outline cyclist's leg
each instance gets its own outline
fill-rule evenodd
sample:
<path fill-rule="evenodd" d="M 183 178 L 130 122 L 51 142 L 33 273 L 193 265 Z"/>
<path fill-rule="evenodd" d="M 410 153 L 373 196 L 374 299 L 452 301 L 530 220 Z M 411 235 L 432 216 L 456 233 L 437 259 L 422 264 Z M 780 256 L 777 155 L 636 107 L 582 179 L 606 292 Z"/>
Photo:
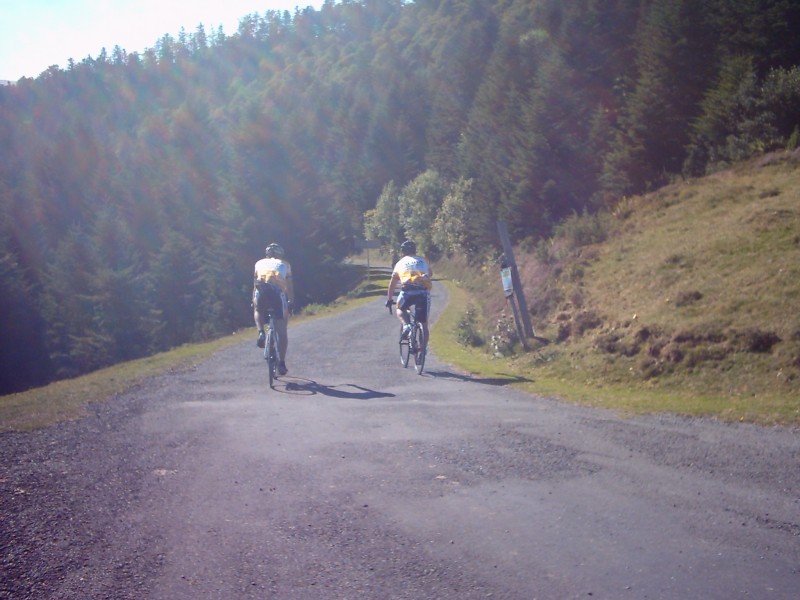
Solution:
<path fill-rule="evenodd" d="M 286 295 L 281 291 L 278 298 L 280 307 L 276 312 L 274 316 L 275 325 L 278 336 L 278 349 L 280 356 L 281 375 L 286 373 L 286 367 L 285 363 L 288 349 L 288 320 L 289 316 L 288 305 L 288 301 Z"/>
<path fill-rule="evenodd" d="M 267 361 L 269 384 L 270 388 L 274 387 L 275 378 L 278 372 L 277 357 L 274 349 L 276 332 L 272 324 L 273 322 L 271 317 L 272 316 L 265 312 L 263 316 L 267 323 L 264 356 Z"/>
<path fill-rule="evenodd" d="M 415 308 L 416 320 L 421 324 L 425 342 L 429 339 L 428 320 L 428 316 L 430 312 L 431 300 L 431 295 L 429 292 L 425 292 L 420 295 Z"/>
<path fill-rule="evenodd" d="M 403 325 L 407 325 L 410 321 L 408 311 L 412 298 L 408 292 L 401 291 L 398 296 L 396 306 L 396 312 L 397 316 Z"/>
<path fill-rule="evenodd" d="M 410 324 L 410 317 L 408 311 L 409 307 L 413 302 L 413 296 L 407 292 L 401 291 L 398 296 L 397 301 L 397 305 L 396 314 L 402 325 L 404 328 Z"/>
<path fill-rule="evenodd" d="M 264 326 L 265 324 L 263 314 L 263 306 L 260 310 L 260 304 L 263 305 L 264 299 L 258 287 L 254 288 L 253 301 L 253 314 L 254 320 L 258 333 L 258 337 L 257 344 L 259 347 L 263 347 Z"/>
<path fill-rule="evenodd" d="M 281 362 L 285 362 L 288 345 L 288 323 L 286 318 L 275 318 L 274 321 L 278 338 L 278 347 Z"/>

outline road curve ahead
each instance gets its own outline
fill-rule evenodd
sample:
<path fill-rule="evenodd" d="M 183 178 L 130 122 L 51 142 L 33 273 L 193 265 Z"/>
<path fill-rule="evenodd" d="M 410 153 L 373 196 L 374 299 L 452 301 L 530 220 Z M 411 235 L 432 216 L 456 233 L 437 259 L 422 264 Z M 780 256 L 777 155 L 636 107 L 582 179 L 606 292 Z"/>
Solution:
<path fill-rule="evenodd" d="M 0 598 L 301 599 L 708 599 L 761 598 L 795 600 L 800 586 L 800 436 L 796 430 L 735 425 L 666 416 L 627 418 L 522 394 L 498 381 L 472 379 L 430 356 L 425 376 L 400 367 L 396 342 L 397 324 L 378 299 L 358 309 L 292 326 L 288 376 L 270 391 L 263 359 L 252 338 L 219 353 L 193 371 L 160 377 L 124 396 L 96 407 L 91 417 L 33 433 L 2 435 L 0 550 Z M 440 285 L 433 300 L 437 309 L 446 301 Z"/>

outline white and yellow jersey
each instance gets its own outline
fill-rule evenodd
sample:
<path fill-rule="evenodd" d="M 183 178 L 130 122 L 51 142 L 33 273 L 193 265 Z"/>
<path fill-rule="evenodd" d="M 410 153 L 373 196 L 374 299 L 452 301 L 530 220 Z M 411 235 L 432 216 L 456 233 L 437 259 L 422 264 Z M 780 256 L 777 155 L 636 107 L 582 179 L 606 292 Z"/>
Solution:
<path fill-rule="evenodd" d="M 402 287 L 405 288 L 412 286 L 425 289 L 430 290 L 432 286 L 432 272 L 429 264 L 424 258 L 417 256 L 405 256 L 396 263 L 393 271 L 398 277 Z"/>
<path fill-rule="evenodd" d="M 254 276 L 256 281 L 260 281 L 277 284 L 285 294 L 289 294 L 289 280 L 292 276 L 290 264 L 284 260 L 276 258 L 271 258 L 267 257 L 260 260 L 255 264 L 255 272 Z"/>

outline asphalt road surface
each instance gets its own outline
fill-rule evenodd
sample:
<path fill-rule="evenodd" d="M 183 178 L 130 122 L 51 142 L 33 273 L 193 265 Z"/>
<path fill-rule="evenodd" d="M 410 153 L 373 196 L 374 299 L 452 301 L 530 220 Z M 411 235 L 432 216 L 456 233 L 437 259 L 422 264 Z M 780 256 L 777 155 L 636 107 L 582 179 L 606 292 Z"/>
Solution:
<path fill-rule="evenodd" d="M 378 299 L 359 309 L 290 328 L 289 374 L 270 391 L 263 357 L 250 338 L 187 372 L 153 379 L 126 395 L 93 407 L 91 417 L 36 432 L 0 435 L 0 598 L 73 599 L 646 599 L 800 599 L 800 431 L 665 416 L 621 418 L 610 412 L 575 407 L 518 392 L 499 382 L 471 378 L 430 356 L 423 377 L 399 365 L 396 322 Z M 443 288 L 435 289 L 435 309 L 445 302 Z"/>

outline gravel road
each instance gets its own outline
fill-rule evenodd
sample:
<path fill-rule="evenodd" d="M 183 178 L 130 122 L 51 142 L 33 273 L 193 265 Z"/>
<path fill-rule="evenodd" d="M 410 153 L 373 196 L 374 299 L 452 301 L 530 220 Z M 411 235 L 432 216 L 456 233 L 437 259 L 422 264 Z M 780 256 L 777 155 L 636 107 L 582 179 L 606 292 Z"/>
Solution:
<path fill-rule="evenodd" d="M 291 329 L 290 374 L 270 391 L 263 359 L 252 338 L 215 355 L 192 371 L 155 378 L 111 401 L 94 405 L 88 418 L 38 431 L 0 435 L 0 598 L 69 599 L 618 599 L 797 599 L 800 588 L 800 431 L 666 416 L 628 418 L 523 394 L 497 381 L 469 378 L 431 356 L 423 377 L 400 367 L 396 349 L 397 325 L 378 300 L 348 313 L 298 324 Z M 436 288 L 435 309 L 445 304 L 444 289 Z"/>

